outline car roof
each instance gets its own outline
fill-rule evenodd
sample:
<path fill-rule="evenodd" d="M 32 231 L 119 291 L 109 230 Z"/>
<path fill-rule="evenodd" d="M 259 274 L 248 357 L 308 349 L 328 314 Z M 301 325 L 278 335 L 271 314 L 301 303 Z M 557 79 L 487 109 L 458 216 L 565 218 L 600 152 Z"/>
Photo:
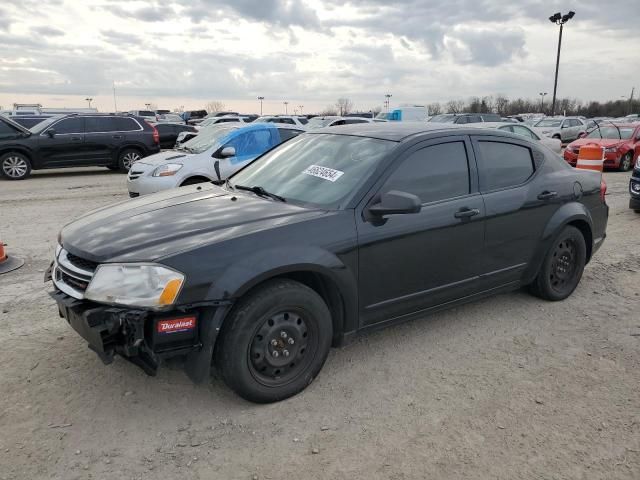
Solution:
<path fill-rule="evenodd" d="M 520 125 L 522 122 L 515 123 L 511 122 L 481 122 L 483 123 L 473 124 L 469 124 L 470 127 L 481 128 L 499 128 L 503 126 L 507 126 Z M 526 128 L 529 128 L 525 125 L 522 125 Z"/>
<path fill-rule="evenodd" d="M 459 130 L 465 130 L 469 128 L 467 125 L 459 125 L 438 123 L 416 122 L 373 122 L 371 123 L 363 123 L 344 125 L 319 129 L 308 132 L 308 134 L 333 134 L 357 136 L 367 137 L 394 141 L 398 142 L 410 136 L 422 133 L 454 131 Z"/>

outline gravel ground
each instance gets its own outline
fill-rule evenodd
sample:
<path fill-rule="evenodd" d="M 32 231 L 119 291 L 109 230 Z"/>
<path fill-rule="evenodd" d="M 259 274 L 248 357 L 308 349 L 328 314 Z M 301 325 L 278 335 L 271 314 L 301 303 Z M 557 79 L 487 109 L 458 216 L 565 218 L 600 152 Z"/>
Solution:
<path fill-rule="evenodd" d="M 125 176 L 100 169 L 40 172 L 23 182 L 0 181 L 0 232 L 10 254 L 27 260 L 23 268 L 0 278 L 0 479 L 253 479 L 305 478 L 438 479 L 639 479 L 640 471 L 640 217 L 628 209 L 627 173 L 606 173 L 611 208 L 607 241 L 588 267 L 577 291 L 565 302 L 547 303 L 520 292 L 498 296 L 363 337 L 347 347 L 332 351 L 322 373 L 306 391 L 290 400 L 267 406 L 252 405 L 235 396 L 216 377 L 208 384 L 194 387 L 179 368 L 168 366 L 153 379 L 121 359 L 105 367 L 58 315 L 42 277 L 53 255 L 58 229 L 83 212 L 126 198 Z"/>

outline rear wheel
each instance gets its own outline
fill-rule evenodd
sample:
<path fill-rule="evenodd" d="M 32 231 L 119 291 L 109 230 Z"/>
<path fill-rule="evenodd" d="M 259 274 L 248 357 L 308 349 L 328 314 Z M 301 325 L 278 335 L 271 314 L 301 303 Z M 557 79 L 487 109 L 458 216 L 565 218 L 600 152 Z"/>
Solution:
<path fill-rule="evenodd" d="M 619 170 L 623 172 L 628 171 L 632 168 L 633 162 L 633 152 L 628 152 L 627 154 L 622 157 L 620 161 Z"/>
<path fill-rule="evenodd" d="M 142 158 L 142 156 L 138 150 L 134 149 L 125 149 L 120 153 L 118 163 L 119 170 L 123 172 L 128 172 L 133 164 L 134 163 Z"/>
<path fill-rule="evenodd" d="M 17 152 L 10 152 L 0 156 L 0 174 L 4 177 L 11 180 L 21 180 L 27 178 L 31 172 L 31 164 L 29 158 L 24 154 Z"/>
<path fill-rule="evenodd" d="M 547 300 L 558 301 L 567 298 L 576 288 L 581 278 L 586 262 L 586 244 L 582 233 L 576 227 L 566 226 L 555 239 L 546 255 L 538 275 L 530 287 L 533 294 Z"/>
<path fill-rule="evenodd" d="M 330 312 L 322 298 L 313 290 L 297 282 L 283 279 L 271 281 L 257 288 L 240 301 L 225 322 L 215 350 L 215 362 L 226 384 L 243 398 L 253 402 L 266 403 L 282 400 L 296 394 L 308 386 L 319 372 L 327 358 L 332 338 L 332 324 Z"/>

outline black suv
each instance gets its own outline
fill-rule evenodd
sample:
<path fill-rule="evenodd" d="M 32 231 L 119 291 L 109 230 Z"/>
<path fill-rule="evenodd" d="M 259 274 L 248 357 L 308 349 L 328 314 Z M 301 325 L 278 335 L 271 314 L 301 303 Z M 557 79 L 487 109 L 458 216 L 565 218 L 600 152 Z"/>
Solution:
<path fill-rule="evenodd" d="M 159 135 L 155 128 L 140 118 L 127 115 L 97 114 L 73 114 L 53 117 L 36 125 L 29 130 L 0 115 L 0 175 L 7 179 L 16 180 L 27 178 L 32 170 L 51 168 L 88 166 L 104 166 L 113 170 L 128 171 L 132 163 L 148 155 L 159 152 Z"/>
<path fill-rule="evenodd" d="M 635 212 L 640 214 L 640 155 L 639 155 L 632 173 L 629 186 L 630 196 L 630 208 L 634 210 Z"/>
<path fill-rule="evenodd" d="M 52 278 L 59 312 L 107 364 L 118 354 L 153 374 L 164 358 L 184 356 L 187 374 L 195 381 L 207 380 L 212 358 L 223 379 L 244 398 L 259 402 L 279 401 L 304 389 L 318 374 L 332 345 L 338 345 L 360 333 L 526 285 L 536 296 L 553 301 L 566 299 L 579 284 L 584 267 L 605 240 L 607 220 L 606 189 L 599 173 L 574 169 L 539 142 L 508 132 L 423 123 L 394 122 L 331 127 L 305 133 L 264 154 L 218 187 L 210 183 L 184 187 L 95 211 L 62 228 L 54 262 L 46 278 Z"/>

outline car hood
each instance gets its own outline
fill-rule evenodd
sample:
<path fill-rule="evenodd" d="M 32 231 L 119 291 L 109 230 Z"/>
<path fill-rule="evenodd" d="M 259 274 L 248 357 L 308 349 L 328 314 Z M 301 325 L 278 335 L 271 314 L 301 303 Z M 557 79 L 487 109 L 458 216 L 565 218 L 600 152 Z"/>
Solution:
<path fill-rule="evenodd" d="M 625 143 L 625 140 L 615 139 L 601 139 L 583 138 L 575 141 L 570 144 L 569 147 L 578 147 L 583 146 L 589 144 L 594 144 L 599 145 L 605 147 L 609 147 L 621 145 Z"/>
<path fill-rule="evenodd" d="M 184 163 L 182 162 L 195 154 L 193 154 L 179 150 L 168 150 L 146 157 L 141 160 L 137 161 L 132 168 L 132 170 L 135 170 L 135 165 L 149 165 L 156 166 L 163 165 L 167 163 Z"/>
<path fill-rule="evenodd" d="M 74 255 L 96 262 L 135 261 L 139 262 L 152 261 L 207 244 L 215 244 L 255 232 L 317 217 L 327 213 L 323 210 L 305 208 L 281 202 L 273 201 L 242 192 L 232 193 L 214 185 L 201 184 L 170 190 L 109 206 L 89 213 L 64 227 L 61 233 L 62 246 Z"/>

